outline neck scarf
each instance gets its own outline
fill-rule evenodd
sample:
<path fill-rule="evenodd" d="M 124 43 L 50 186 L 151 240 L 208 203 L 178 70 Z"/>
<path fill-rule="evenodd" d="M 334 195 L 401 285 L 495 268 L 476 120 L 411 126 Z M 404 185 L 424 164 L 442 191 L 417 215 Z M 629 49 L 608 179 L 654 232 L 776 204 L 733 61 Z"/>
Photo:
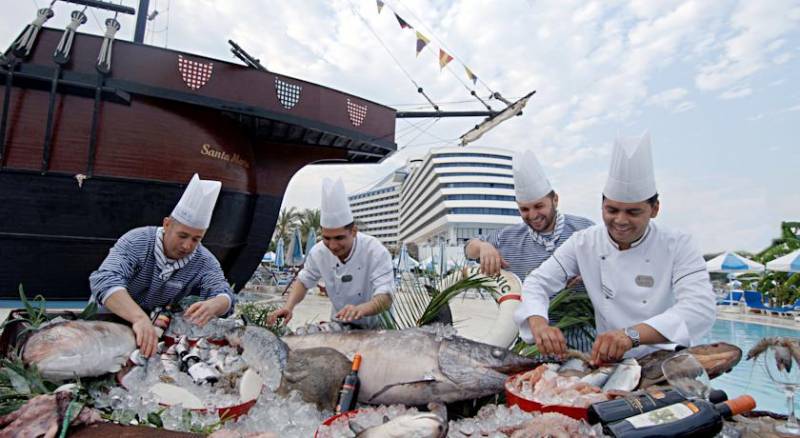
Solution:
<path fill-rule="evenodd" d="M 553 232 L 549 234 L 543 234 L 536 231 L 529 227 L 530 234 L 534 242 L 544 246 L 547 251 L 553 253 L 556 247 L 556 243 L 562 234 L 565 223 L 565 219 L 563 214 L 557 212 L 555 220 L 555 224 Z"/>
<path fill-rule="evenodd" d="M 178 260 L 174 260 L 167 257 L 166 256 L 163 249 L 163 240 L 164 234 L 163 227 L 158 227 L 156 233 L 156 239 L 154 247 L 154 253 L 157 267 L 160 271 L 159 278 L 164 281 L 168 280 L 174 272 L 183 267 L 191 260 L 195 253 L 195 251 L 183 258 Z"/>

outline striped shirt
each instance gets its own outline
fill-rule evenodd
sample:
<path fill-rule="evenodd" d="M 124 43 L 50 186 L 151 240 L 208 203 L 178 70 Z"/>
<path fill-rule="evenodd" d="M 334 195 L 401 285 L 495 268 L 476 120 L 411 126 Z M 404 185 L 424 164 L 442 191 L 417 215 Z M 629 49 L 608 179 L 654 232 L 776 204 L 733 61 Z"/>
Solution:
<path fill-rule="evenodd" d="M 531 235 L 530 228 L 525 222 L 509 226 L 487 236 L 485 235 L 477 236 L 481 240 L 490 243 L 499 251 L 501 256 L 509 265 L 508 269 L 519 277 L 520 281 L 524 281 L 528 274 L 537 268 L 553 254 L 548 251 L 544 245 L 535 241 Z M 561 234 L 555 242 L 556 248 L 564 243 L 574 232 L 595 225 L 592 221 L 586 218 L 572 215 L 564 214 L 564 225 Z M 592 339 L 579 329 L 568 329 L 564 333 L 569 348 L 575 349 L 586 352 L 591 351 L 592 345 Z M 587 294 L 582 285 L 573 289 L 576 293 Z M 550 324 L 554 325 L 557 321 L 550 320 Z M 592 337 L 595 330 L 590 329 Z"/>
<path fill-rule="evenodd" d="M 157 239 L 157 227 L 152 226 L 133 229 L 122 236 L 110 250 L 108 255 L 99 268 L 91 274 L 89 278 L 92 300 L 103 304 L 111 294 L 123 288 L 127 290 L 132 299 L 147 312 L 158 306 L 176 303 L 188 295 L 198 295 L 204 300 L 223 294 L 227 295 L 231 303 L 228 313 L 233 308 L 234 294 L 226 279 L 218 261 L 202 244 L 198 245 L 191 259 L 182 267 L 176 270 L 165 280 L 161 279 L 154 249 Z"/>

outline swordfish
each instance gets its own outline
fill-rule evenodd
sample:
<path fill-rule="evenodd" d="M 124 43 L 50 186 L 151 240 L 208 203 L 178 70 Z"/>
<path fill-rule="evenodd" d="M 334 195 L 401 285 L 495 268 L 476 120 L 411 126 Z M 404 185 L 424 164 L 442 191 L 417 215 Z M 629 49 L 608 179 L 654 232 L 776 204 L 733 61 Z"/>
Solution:
<path fill-rule="evenodd" d="M 480 343 L 456 336 L 441 337 L 429 330 L 413 328 L 404 330 L 329 332 L 297 336 L 286 336 L 281 339 L 292 349 L 324 347 L 335 349 L 351 360 L 357 352 L 363 356 L 359 373 L 360 383 L 359 402 L 370 404 L 393 404 L 422 405 L 432 402 L 450 402 L 472 399 L 498 393 L 503 390 L 504 383 L 509 374 L 530 369 L 541 363 L 539 359 L 525 358 L 506 349 Z"/>

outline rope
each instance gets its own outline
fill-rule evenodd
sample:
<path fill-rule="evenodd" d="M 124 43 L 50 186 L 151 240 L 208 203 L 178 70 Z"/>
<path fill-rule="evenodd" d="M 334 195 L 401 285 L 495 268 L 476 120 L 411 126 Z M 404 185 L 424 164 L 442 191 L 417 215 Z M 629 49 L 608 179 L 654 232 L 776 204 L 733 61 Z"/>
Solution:
<path fill-rule="evenodd" d="M 428 31 L 437 42 L 443 48 L 460 63 L 464 67 L 466 65 L 461 58 L 456 55 L 444 42 L 444 41 L 437 36 L 433 30 L 428 27 L 423 20 L 422 20 L 414 13 L 412 9 L 404 4 L 401 0 L 397 0 L 398 4 L 402 5 L 404 9 L 408 11 L 423 27 L 427 31 Z M 463 82 L 460 77 L 454 73 L 448 65 L 446 67 L 469 91 L 473 91 Z M 478 80 L 492 95 L 495 92 L 478 76 Z"/>
<path fill-rule="evenodd" d="M 395 63 L 416 88 L 419 93 L 421 94 L 430 102 L 434 109 L 438 111 L 438 107 L 425 95 L 422 87 L 417 84 L 417 83 L 394 55 L 388 47 L 382 40 L 364 17 L 360 13 L 356 8 L 352 1 L 348 0 L 352 11 L 357 16 L 358 16 L 368 29 L 389 55 Z"/>

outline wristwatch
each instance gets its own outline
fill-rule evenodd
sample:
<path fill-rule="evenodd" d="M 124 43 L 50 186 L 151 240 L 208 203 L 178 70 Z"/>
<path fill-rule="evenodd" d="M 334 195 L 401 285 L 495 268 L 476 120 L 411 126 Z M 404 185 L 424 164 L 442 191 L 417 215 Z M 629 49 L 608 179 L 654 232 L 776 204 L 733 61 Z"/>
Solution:
<path fill-rule="evenodd" d="M 623 330 L 624 334 L 631 340 L 632 344 L 632 348 L 636 348 L 636 347 L 640 346 L 640 335 L 638 331 L 632 327 L 628 327 Z"/>

